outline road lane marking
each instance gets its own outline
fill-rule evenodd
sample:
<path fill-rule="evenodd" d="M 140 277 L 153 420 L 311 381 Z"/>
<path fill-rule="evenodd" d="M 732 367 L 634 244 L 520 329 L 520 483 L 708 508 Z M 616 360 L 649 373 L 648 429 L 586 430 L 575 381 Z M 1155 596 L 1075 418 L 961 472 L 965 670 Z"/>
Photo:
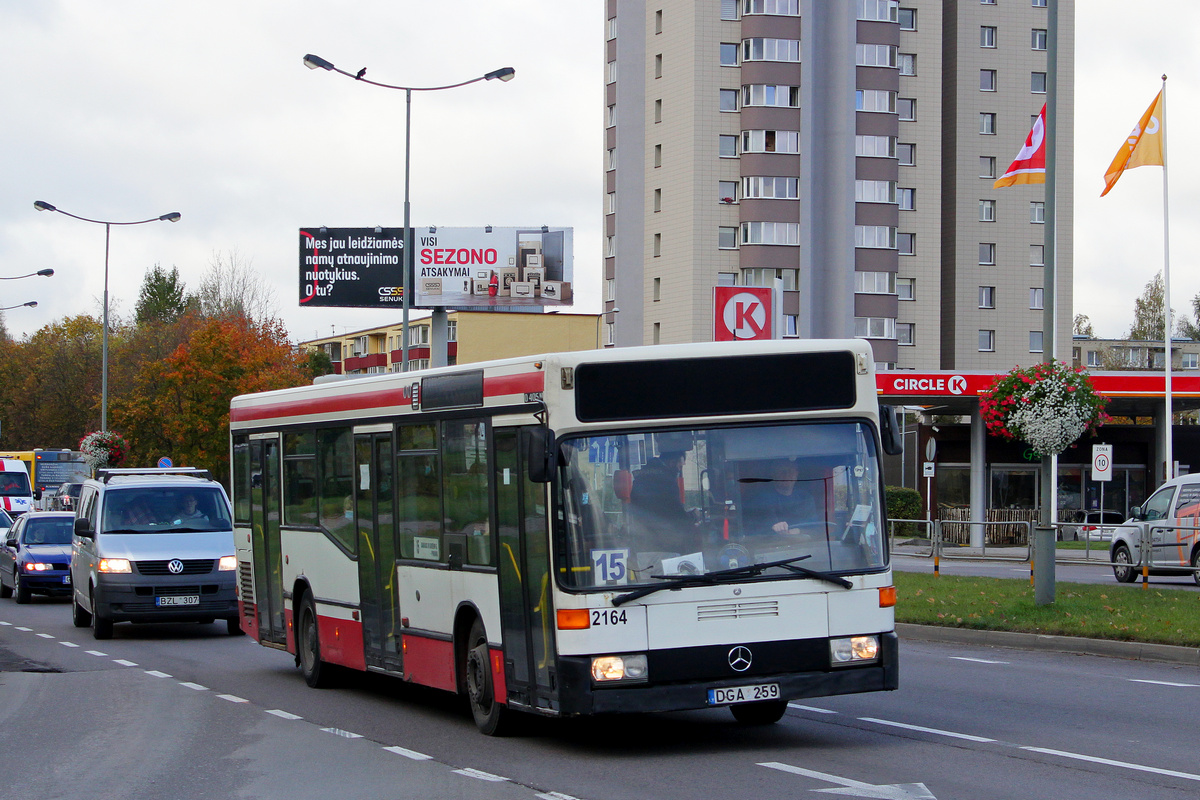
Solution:
<path fill-rule="evenodd" d="M 188 682 L 180 682 L 181 686 L 192 689 L 198 691 L 207 691 L 208 687 L 199 684 Z"/>
<path fill-rule="evenodd" d="M 50 634 L 46 633 L 38 633 L 37 636 L 41 638 L 50 639 L 55 639 L 56 637 Z"/>
<path fill-rule="evenodd" d="M 114 659 L 114 663 L 124 666 L 131 667 L 139 666 L 136 662 L 129 661 L 124 659 Z"/>
<path fill-rule="evenodd" d="M 1200 774 L 1196 774 L 1147 766 L 1098 757 L 1039 747 L 1025 746 L 1020 749 L 1028 751 L 1060 756 L 1066 758 L 1119 767 L 1139 771 L 1196 781 L 1200 781 Z"/>
<path fill-rule="evenodd" d="M 80 646 L 76 643 L 65 641 L 58 642 L 65 647 L 73 648 L 77 648 Z"/>
<path fill-rule="evenodd" d="M 87 650 L 86 653 L 94 656 L 103 657 L 107 656 L 107 654 L 101 651 L 95 650 Z"/>
<path fill-rule="evenodd" d="M 1127 679 L 1133 682 L 1173 687 L 1188 688 L 1200 688 L 1200 684 L 1175 682 L 1140 679 Z"/>
<path fill-rule="evenodd" d="M 790 702 L 789 701 L 788 706 L 790 708 L 824 714 L 829 714 L 834 715 L 839 713 L 832 710 L 809 706 L 803 705 L 798 703 Z"/>
<path fill-rule="evenodd" d="M 248 700 L 240 697 L 228 694 L 220 694 L 216 696 L 224 700 L 235 703 L 248 703 Z"/>
<path fill-rule="evenodd" d="M 452 770 L 454 773 L 485 781 L 494 782 L 509 782 L 510 779 L 473 768 L 465 768 Z"/>
<path fill-rule="evenodd" d="M 868 717 L 860 717 L 859 720 L 872 723 L 943 736 L 981 743 L 990 743 L 998 741 L 994 739 L 938 729 Z"/>
<path fill-rule="evenodd" d="M 281 718 L 281 720 L 304 720 L 304 717 L 290 713 L 290 712 L 279 709 L 268 709 L 267 712 Z"/>
<path fill-rule="evenodd" d="M 386 751 L 414 760 L 429 760 L 433 757 L 422 753 L 397 746 L 389 746 L 382 748 Z"/>
<path fill-rule="evenodd" d="M 329 727 L 319 729 L 323 732 L 334 734 L 343 738 L 354 739 L 363 738 L 363 735 L 333 727 Z"/>
<path fill-rule="evenodd" d="M 579 798 L 559 792 L 547 792 L 545 793 L 539 793 L 534 796 L 539 800 L 579 800 Z"/>
<path fill-rule="evenodd" d="M 0 621 L 0 626 L 12 626 L 12 623 L 7 621 Z"/>
<path fill-rule="evenodd" d="M 28 627 L 22 626 L 15 626 L 15 630 L 30 632 L 32 629 Z"/>
<path fill-rule="evenodd" d="M 950 659 L 969 662 L 987 664 L 1006 665 L 1010 663 L 1005 661 L 982 659 L 978 658 L 960 657 L 951 656 Z"/>
<path fill-rule="evenodd" d="M 145 674 L 153 677 L 162 678 L 168 678 L 173 677 L 166 673 L 160 671 L 154 670 L 145 670 Z"/>
<path fill-rule="evenodd" d="M 876 785 L 817 771 L 778 762 L 762 762 L 757 765 L 764 767 L 840 785 L 843 789 L 815 789 L 817 792 L 869 798 L 876 798 L 880 800 L 937 800 L 923 783 Z"/>

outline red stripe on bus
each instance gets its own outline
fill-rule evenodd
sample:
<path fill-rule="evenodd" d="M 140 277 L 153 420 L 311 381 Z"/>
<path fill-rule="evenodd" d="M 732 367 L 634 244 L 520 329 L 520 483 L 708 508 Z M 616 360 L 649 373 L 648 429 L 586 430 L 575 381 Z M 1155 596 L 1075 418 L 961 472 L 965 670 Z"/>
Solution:
<path fill-rule="evenodd" d="M 361 671 L 366 669 L 361 622 L 317 615 L 318 632 L 321 660 Z"/>
<path fill-rule="evenodd" d="M 520 374 L 490 377 L 484 377 L 484 397 L 492 397 L 544 391 L 545 373 L 540 371 Z"/>
<path fill-rule="evenodd" d="M 450 641 L 406 634 L 402 634 L 403 666 L 406 679 L 425 686 L 457 692 L 453 645 Z"/>

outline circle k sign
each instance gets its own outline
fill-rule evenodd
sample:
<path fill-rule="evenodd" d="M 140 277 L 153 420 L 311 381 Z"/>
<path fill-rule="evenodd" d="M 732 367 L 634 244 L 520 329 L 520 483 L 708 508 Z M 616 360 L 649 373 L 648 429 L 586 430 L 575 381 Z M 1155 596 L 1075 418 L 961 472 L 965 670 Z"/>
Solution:
<path fill-rule="evenodd" d="M 772 289 L 755 287 L 714 287 L 714 341 L 773 339 L 772 320 Z"/>

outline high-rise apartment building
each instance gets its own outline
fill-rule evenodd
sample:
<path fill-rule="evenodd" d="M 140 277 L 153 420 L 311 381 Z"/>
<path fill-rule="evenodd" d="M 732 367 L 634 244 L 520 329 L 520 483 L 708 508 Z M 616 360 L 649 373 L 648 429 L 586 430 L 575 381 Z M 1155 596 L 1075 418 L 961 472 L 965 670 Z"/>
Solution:
<path fill-rule="evenodd" d="M 872 341 L 877 363 L 903 369 L 1003 369 L 1042 358 L 1044 186 L 993 188 L 991 184 L 1017 154 L 1046 98 L 1047 0 L 607 0 L 604 342 L 617 345 L 703 341 L 713 337 L 713 286 L 781 286 L 785 335 L 816 337 L 862 336 Z M 1058 0 L 1058 340 L 1070 341 L 1072 268 L 1073 0 Z"/>

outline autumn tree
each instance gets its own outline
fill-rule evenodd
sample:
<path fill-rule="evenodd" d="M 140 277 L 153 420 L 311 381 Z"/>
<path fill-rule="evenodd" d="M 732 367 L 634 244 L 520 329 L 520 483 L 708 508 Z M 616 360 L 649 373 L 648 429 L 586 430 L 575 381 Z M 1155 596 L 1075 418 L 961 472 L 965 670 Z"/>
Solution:
<path fill-rule="evenodd" d="M 273 291 L 251 267 L 252 261 L 244 257 L 235 249 L 224 253 L 217 251 L 213 253 L 208 272 L 203 276 L 194 297 L 201 315 L 208 318 L 224 318 L 241 317 L 262 322 L 274 319 L 276 315 L 276 303 Z"/>

